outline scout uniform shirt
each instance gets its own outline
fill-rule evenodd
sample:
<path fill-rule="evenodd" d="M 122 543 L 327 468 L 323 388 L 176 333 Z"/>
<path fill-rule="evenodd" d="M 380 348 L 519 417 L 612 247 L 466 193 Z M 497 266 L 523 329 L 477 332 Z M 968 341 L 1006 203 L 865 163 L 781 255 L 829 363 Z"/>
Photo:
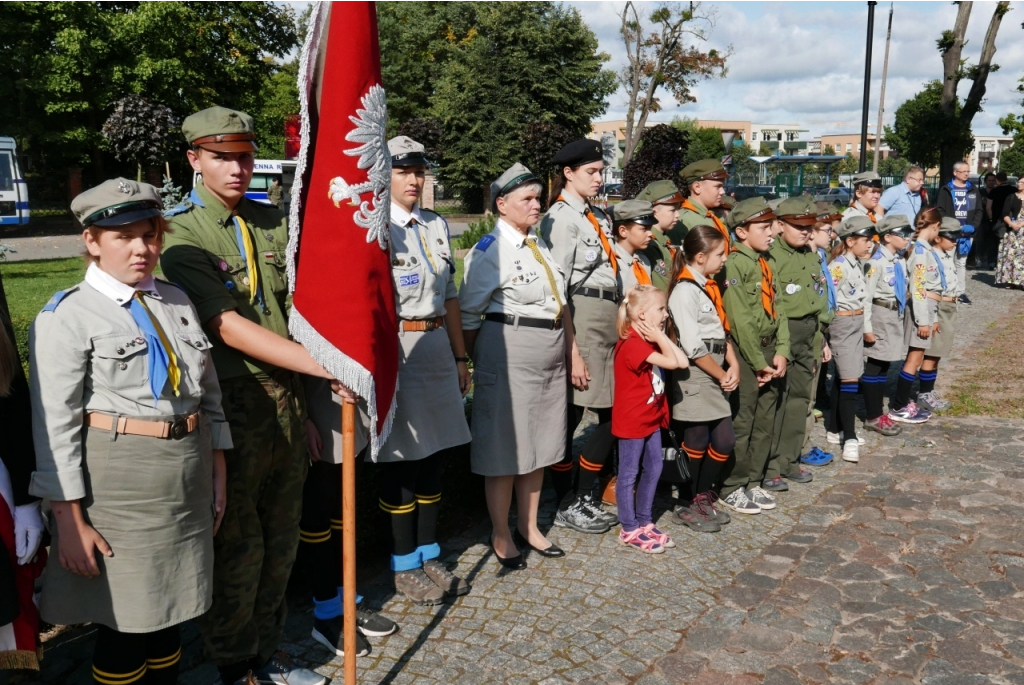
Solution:
<path fill-rule="evenodd" d="M 873 333 L 872 322 L 872 309 L 871 305 L 874 300 L 884 300 L 890 303 L 902 301 L 906 303 L 906 291 L 898 297 L 896 291 L 897 283 L 907 284 L 906 266 L 902 258 L 890 252 L 888 248 L 880 244 L 866 264 L 866 281 L 867 297 L 864 310 L 864 333 Z"/>
<path fill-rule="evenodd" d="M 850 311 L 865 310 L 867 301 L 867 293 L 866 282 L 863 268 L 858 259 L 847 253 L 838 256 L 832 261 L 829 268 L 836 294 L 837 311 Z"/>
<path fill-rule="evenodd" d="M 770 249 L 777 290 L 777 304 L 789 320 L 814 316 L 820 320 L 822 313 L 828 311 L 828 299 L 827 286 L 824 282 L 816 253 L 808 247 L 792 248 L 785 240 L 777 238 Z"/>
<path fill-rule="evenodd" d="M 653 285 L 651 265 L 644 251 L 638 251 L 631 256 L 618 242 L 614 242 L 613 249 L 618 259 L 619 271 L 618 275 L 619 291 L 623 296 L 634 286 L 638 285 L 640 281 L 637 276 L 637 269 L 641 270 L 646 277 L 648 283 Z"/>
<path fill-rule="evenodd" d="M 674 322 L 679 333 L 679 347 L 688 359 L 697 359 L 712 353 L 708 344 L 726 340 L 726 333 L 713 301 L 704 289 L 708 280 L 705 275 L 694 269 L 688 271 L 693 280 L 679 280 L 671 293 L 669 306 Z"/>
<path fill-rule="evenodd" d="M 391 203 L 391 226 L 390 251 L 398 317 L 408 320 L 422 320 L 445 316 L 445 301 L 459 297 L 455 283 L 455 261 L 450 247 L 448 226 L 443 218 L 430 211 L 423 210 L 417 205 L 413 206 L 411 214 L 398 205 Z"/>
<path fill-rule="evenodd" d="M 952 250 L 946 251 L 936 248 L 933 251 L 939 266 L 940 282 L 943 277 L 946 277 L 940 295 L 947 298 L 959 296 L 962 292 L 959 287 L 956 260 L 957 250 L 955 246 Z"/>
<path fill-rule="evenodd" d="M 668 290 L 674 255 L 672 250 L 669 246 L 669 241 L 666 235 L 656 227 L 652 227 L 652 238 L 647 248 L 642 251 L 651 266 L 651 283 L 664 292 Z"/>
<path fill-rule="evenodd" d="M 908 254 L 906 266 L 908 275 L 909 289 L 915 327 L 932 326 L 936 321 L 927 303 L 928 293 L 941 294 L 955 279 L 955 275 L 943 274 L 940 270 L 938 259 L 930 244 L 918 240 L 913 245 Z"/>
<path fill-rule="evenodd" d="M 31 495 L 58 501 L 78 500 L 88 495 L 83 470 L 83 428 L 86 413 L 93 412 L 140 418 L 190 415 L 200 410 L 211 420 L 212 449 L 230 449 L 233 441 L 221 407 L 221 392 L 216 371 L 210 359 L 211 346 L 184 291 L 173 285 L 148 277 L 135 287 L 120 282 L 92 263 L 82 283 L 54 295 L 35 320 L 30 333 L 32 402 L 34 418 L 32 427 L 36 452 L 37 469 L 33 475 L 30 488 Z M 168 382 L 156 400 L 149 384 L 149 355 L 156 353 L 147 348 L 147 338 L 128 309 L 136 290 L 144 293 L 148 307 L 170 341 L 180 373 L 177 397 Z"/>
<path fill-rule="evenodd" d="M 728 230 L 722 221 L 709 210 L 693 198 L 687 198 L 681 205 L 677 227 L 668 235 L 674 245 L 682 245 L 682 241 L 688 231 L 698 225 L 708 225 L 716 227 L 726 238 L 728 247 L 732 241 Z"/>
<path fill-rule="evenodd" d="M 459 290 L 459 297 L 463 329 L 468 330 L 480 329 L 483 315 L 493 313 L 540 319 L 554 320 L 560 316 L 564 305 L 565 284 L 561 268 L 542 240 L 538 238 L 532 227 L 526 236 L 499 219 L 493 231 L 484 236 L 465 257 L 463 282 Z M 536 246 L 548 268 L 541 264 L 528 244 L 528 239 L 536 240 Z"/>
<path fill-rule="evenodd" d="M 756 371 L 773 366 L 773 359 L 767 359 L 762 350 L 762 340 L 775 339 L 776 350 L 774 354 L 789 358 L 790 354 L 788 321 L 784 313 L 775 308 L 776 290 L 774 276 L 767 259 L 747 246 L 736 242 L 724 268 L 724 278 L 725 290 L 723 298 L 731 330 L 731 335 L 745 361 Z M 774 318 L 769 310 L 774 310 Z"/>
<path fill-rule="evenodd" d="M 604 245 L 611 249 L 614 242 L 610 221 L 602 211 L 568 193 L 564 193 L 542 218 L 540 224 L 540 235 L 550 248 L 550 253 L 559 265 L 571 289 L 585 280 L 582 287 L 614 291 L 618 286 L 617 279 Z M 603 242 L 594 221 L 604 235 Z"/>
<path fill-rule="evenodd" d="M 195 306 L 204 327 L 211 318 L 224 312 L 235 310 L 243 317 L 285 338 L 289 337 L 287 317 L 290 308 L 285 255 L 288 238 L 286 219 L 282 210 L 242 197 L 233 213 L 199 183 L 184 202 L 165 213 L 172 231 L 166 235 L 161 261 L 162 269 L 169 279 L 183 288 Z M 213 357 L 220 381 L 247 376 L 266 376 L 277 370 L 274 366 L 247 356 L 226 344 L 213 347 Z M 251 274 L 258 273 L 257 292 L 253 292 Z M 252 245 L 252 265 L 247 256 L 246 242 Z M 250 232 L 247 240 L 243 233 L 246 228 Z"/>
<path fill-rule="evenodd" d="M 879 204 L 875 210 L 868 210 L 858 200 L 854 200 L 850 206 L 843 211 L 843 216 L 861 215 L 869 217 L 875 224 L 884 215 L 884 211 Z"/>

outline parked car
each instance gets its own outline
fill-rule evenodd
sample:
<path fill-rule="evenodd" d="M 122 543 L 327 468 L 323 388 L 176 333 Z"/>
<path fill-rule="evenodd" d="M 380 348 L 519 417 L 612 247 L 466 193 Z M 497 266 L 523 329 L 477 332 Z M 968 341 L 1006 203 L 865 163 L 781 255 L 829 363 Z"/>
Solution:
<path fill-rule="evenodd" d="M 738 201 L 740 201 L 759 196 L 763 197 L 767 200 L 775 199 L 774 187 L 770 185 L 740 185 L 735 187 L 728 193 Z"/>
<path fill-rule="evenodd" d="M 851 194 L 848 188 L 841 187 L 839 188 L 829 188 L 814 195 L 815 202 L 825 202 L 842 206 L 848 206 L 851 201 Z"/>
<path fill-rule="evenodd" d="M 621 198 L 622 194 L 622 183 L 610 183 L 603 186 L 599 192 L 599 194 L 609 197 L 617 197 Z"/>

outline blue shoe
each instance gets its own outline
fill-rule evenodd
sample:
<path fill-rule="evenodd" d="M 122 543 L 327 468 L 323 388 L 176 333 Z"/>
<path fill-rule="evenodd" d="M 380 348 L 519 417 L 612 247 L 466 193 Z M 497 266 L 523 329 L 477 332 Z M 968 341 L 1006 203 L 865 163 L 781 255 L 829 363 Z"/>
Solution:
<path fill-rule="evenodd" d="M 817 447 L 813 447 L 807 454 L 800 457 L 798 462 L 813 466 L 820 466 L 828 464 L 834 459 L 834 455 L 829 452 L 825 452 Z"/>

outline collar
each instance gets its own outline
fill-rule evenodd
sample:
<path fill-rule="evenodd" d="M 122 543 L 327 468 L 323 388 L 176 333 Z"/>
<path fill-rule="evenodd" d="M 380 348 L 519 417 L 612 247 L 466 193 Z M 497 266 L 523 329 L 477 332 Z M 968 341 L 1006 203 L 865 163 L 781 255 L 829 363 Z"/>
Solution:
<path fill-rule="evenodd" d="M 426 223 L 423 219 L 418 203 L 414 203 L 411 213 L 407 211 L 396 203 L 392 202 L 390 216 L 392 222 L 400 226 L 405 226 L 409 224 L 411 219 L 422 225 Z"/>
<path fill-rule="evenodd" d="M 919 239 L 915 241 L 915 245 L 921 245 L 924 249 L 928 250 L 932 250 L 933 246 L 930 244 L 926 242 Z"/>
<path fill-rule="evenodd" d="M 875 210 L 870 210 L 865 207 L 859 200 L 854 200 L 852 206 L 857 209 L 861 211 L 866 215 L 871 214 L 875 214 Z"/>
<path fill-rule="evenodd" d="M 914 196 L 920 196 L 921 190 L 914 192 L 909 190 L 909 186 L 904 181 L 901 185 L 907 195 Z"/>
<path fill-rule="evenodd" d="M 561 194 L 562 201 L 564 202 L 573 209 L 582 215 L 585 214 L 587 207 L 587 202 L 578 198 L 573 194 L 564 190 Z"/>
<path fill-rule="evenodd" d="M 507 224 L 503 219 L 497 219 L 496 228 L 501 236 L 517 248 L 523 247 L 527 238 L 530 237 L 537 238 L 532 226 L 528 231 L 526 235 Z"/>
<path fill-rule="evenodd" d="M 805 252 L 809 252 L 809 249 L 804 249 L 808 247 L 796 248 L 789 245 L 782 237 L 778 237 L 773 244 L 773 248 L 776 243 L 779 244 L 779 250 L 783 250 L 790 254 L 793 254 Z"/>
<path fill-rule="evenodd" d="M 708 280 L 707 276 L 698 270 L 689 267 L 688 271 L 692 278 L 695 283 L 701 287 L 704 288 Z"/>
<path fill-rule="evenodd" d="M 879 242 L 878 249 L 882 255 L 884 259 L 890 262 L 894 262 L 896 258 L 896 254 L 888 250 L 887 246 L 883 245 Z"/>
<path fill-rule="evenodd" d="M 685 200 L 691 205 L 692 205 L 697 212 L 702 217 L 706 217 L 709 211 L 706 207 L 692 197 L 690 197 Z"/>
<path fill-rule="evenodd" d="M 201 182 L 195 186 L 190 194 L 190 198 L 193 204 L 206 209 L 208 215 L 216 221 L 219 226 L 233 228 L 232 214 L 236 212 L 248 222 L 248 200 L 243 196 L 234 209 L 229 209 L 206 189 Z"/>
<path fill-rule="evenodd" d="M 87 270 L 84 280 L 96 290 L 121 306 L 129 304 L 136 290 L 141 291 L 148 296 L 158 300 L 162 299 L 152 275 L 148 276 L 135 287 L 122 283 L 99 267 L 96 263 L 91 263 Z"/>
<path fill-rule="evenodd" d="M 740 253 L 752 260 L 752 261 L 757 262 L 764 255 L 755 251 L 751 248 L 740 242 L 736 242 L 732 247 L 733 251 Z"/>

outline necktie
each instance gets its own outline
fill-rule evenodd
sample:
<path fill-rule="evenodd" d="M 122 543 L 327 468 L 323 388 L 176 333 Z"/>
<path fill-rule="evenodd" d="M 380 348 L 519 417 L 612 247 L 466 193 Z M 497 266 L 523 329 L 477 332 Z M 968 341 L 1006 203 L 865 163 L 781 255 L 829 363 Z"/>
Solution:
<path fill-rule="evenodd" d="M 731 250 L 730 234 L 727 228 L 715 214 L 708 209 L 704 216 L 712 221 L 715 228 L 721 232 L 725 238 L 726 254 L 728 254 Z M 681 207 L 695 213 L 700 214 L 699 210 L 687 199 L 682 202 Z"/>
<path fill-rule="evenodd" d="M 947 288 L 947 282 L 943 264 L 938 251 L 933 251 L 933 255 L 936 260 L 940 277 L 941 285 L 944 292 Z"/>
<path fill-rule="evenodd" d="M 144 301 L 142 292 L 136 291 L 129 308 L 131 315 L 146 337 L 149 352 L 148 357 L 150 388 L 154 398 L 155 406 L 167 381 L 170 380 L 174 395 L 179 396 L 180 372 L 173 349 L 161 326 Z"/>
<path fill-rule="evenodd" d="M 634 276 L 639 284 L 644 285 L 651 285 L 652 283 L 650 277 L 644 269 L 638 257 L 634 255 L 633 259 L 632 268 Z"/>
<path fill-rule="evenodd" d="M 687 280 L 698 286 L 708 297 L 714 305 L 720 321 L 726 334 L 730 334 L 730 327 L 726 313 L 720 289 L 717 282 L 708 277 L 702 287 L 693 276 L 687 264 L 683 268 L 677 279 L 679 281 Z"/>
<path fill-rule="evenodd" d="M 773 275 L 766 259 L 762 256 L 759 260 L 762 276 L 761 284 L 762 304 L 765 311 L 772 320 L 776 320 L 775 299 L 775 287 Z"/>
<path fill-rule="evenodd" d="M 236 240 L 240 255 L 243 259 L 247 272 L 248 285 L 250 289 L 250 303 L 258 301 L 261 307 L 263 306 L 262 288 L 259 279 L 259 273 L 254 244 L 250 229 L 240 216 L 234 213 L 232 217 L 236 230 Z"/>
<path fill-rule="evenodd" d="M 907 282 L 904 267 L 898 260 L 894 263 L 895 271 L 894 292 L 899 308 L 900 313 L 903 313 L 906 305 L 907 289 Z"/>
<path fill-rule="evenodd" d="M 614 273 L 618 275 L 618 265 L 617 258 L 611 246 L 609 241 L 596 217 L 587 203 L 585 211 L 585 215 L 597 233 L 603 249 L 612 267 Z M 563 196 L 559 195 L 558 201 L 565 201 Z"/>
<path fill-rule="evenodd" d="M 826 260 L 826 253 L 824 249 L 819 248 L 819 259 L 822 277 L 827 286 L 829 310 L 833 312 L 836 311 L 836 296 L 835 287 L 830 274 L 827 269 Z"/>
<path fill-rule="evenodd" d="M 536 239 L 532 237 L 528 237 L 525 242 L 533 254 L 534 258 L 543 266 L 551 290 L 558 306 L 558 313 L 556 318 L 561 318 L 563 307 L 562 301 L 557 286 L 555 279 L 550 267 L 544 259 L 536 243 Z"/>
<path fill-rule="evenodd" d="M 409 223 L 417 237 L 422 257 L 430 270 L 431 274 L 436 275 L 437 271 L 434 263 L 432 255 L 420 228 L 419 222 L 412 218 Z"/>

